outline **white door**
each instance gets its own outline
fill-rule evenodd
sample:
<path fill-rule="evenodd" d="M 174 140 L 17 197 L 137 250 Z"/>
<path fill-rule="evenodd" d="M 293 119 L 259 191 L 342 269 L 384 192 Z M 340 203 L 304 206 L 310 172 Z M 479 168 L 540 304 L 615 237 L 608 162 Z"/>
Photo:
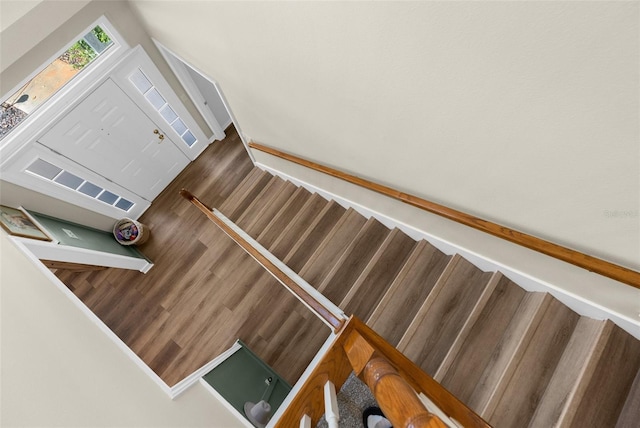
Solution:
<path fill-rule="evenodd" d="M 140 196 L 149 201 L 153 200 L 182 170 L 190 161 L 178 148 L 166 133 L 147 116 L 112 79 L 108 78 L 103 83 L 67 114 L 46 133 L 39 140 L 42 144 Z"/>

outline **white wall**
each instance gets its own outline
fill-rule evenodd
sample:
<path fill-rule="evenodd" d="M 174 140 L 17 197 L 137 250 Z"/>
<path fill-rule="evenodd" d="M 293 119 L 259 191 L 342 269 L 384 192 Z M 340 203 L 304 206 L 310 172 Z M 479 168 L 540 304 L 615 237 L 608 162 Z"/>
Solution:
<path fill-rule="evenodd" d="M 635 2 L 198 2 L 132 0 L 132 8 L 137 11 L 151 36 L 219 82 L 242 129 L 249 138 L 389 185 L 626 266 L 640 269 L 639 90 L 639 4 Z"/>
<path fill-rule="evenodd" d="M 0 426 L 8 428 L 15 427 L 237 427 L 244 426 L 208 392 L 199 383 L 173 401 L 149 378 L 41 272 L 11 243 L 4 232 L 0 232 L 0 320 L 1 336 Z"/>

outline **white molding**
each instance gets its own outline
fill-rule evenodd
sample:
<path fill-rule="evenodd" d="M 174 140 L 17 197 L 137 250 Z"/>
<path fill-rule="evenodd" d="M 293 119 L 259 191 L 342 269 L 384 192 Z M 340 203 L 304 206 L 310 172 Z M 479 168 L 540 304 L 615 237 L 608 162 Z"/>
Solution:
<path fill-rule="evenodd" d="M 24 242 L 15 238 L 9 239 L 34 265 L 43 274 L 64 294 L 68 297 L 75 306 L 92 322 L 126 355 L 155 383 L 170 397 L 172 397 L 171 388 L 154 372 L 149 367 L 138 355 L 134 352 L 99 318 L 61 281 L 45 266 L 37 258 L 24 244 Z"/>
<path fill-rule="evenodd" d="M 125 188 L 107 179 L 87 168 L 55 152 L 38 142 L 26 145 L 16 152 L 14 156 L 2 166 L 2 179 L 18 185 L 106 216 L 115 220 L 126 216 L 136 220 L 150 207 L 151 203 L 145 199 Z M 85 179 L 134 203 L 133 207 L 127 212 L 59 184 L 24 171 L 38 158 L 47 161 L 76 175 Z"/>
<path fill-rule="evenodd" d="M 206 105 L 206 100 L 186 68 L 190 67 L 213 85 L 215 86 L 215 83 L 205 75 L 197 71 L 191 65 L 179 58 L 172 52 L 156 40 L 152 39 L 163 57 L 180 82 L 207 124 L 210 126 L 214 139 L 221 140 L 225 137 L 224 128 L 222 124 L 218 122 L 212 111 Z"/>
<path fill-rule="evenodd" d="M 411 237 L 416 240 L 424 239 L 446 254 L 459 254 L 484 271 L 499 271 L 521 287 L 528 291 L 537 291 L 548 292 L 578 314 L 597 319 L 608 319 L 640 340 L 640 318 L 638 313 L 639 307 L 634 314 L 621 313 L 560 286 L 508 265 L 500 260 L 492 259 L 475 251 L 452 242 L 442 237 L 396 219 L 387 214 L 372 210 L 357 202 L 295 177 L 263 162 L 255 162 L 256 166 L 306 189 L 319 194 L 328 199 L 332 199 L 345 207 L 351 207 L 367 218 L 373 216 L 390 229 L 396 227 Z M 619 292 L 623 291 L 635 295 L 638 290 L 615 281 L 602 278 L 603 285 Z M 568 269 L 576 270 L 574 277 L 578 280 L 586 275 L 598 275 L 587 272 L 571 265 L 565 264 Z M 519 247 L 500 240 L 496 245 L 504 245 L 508 248 Z M 562 262 L 548 257 L 550 266 Z M 531 250 L 525 250 L 531 252 L 533 258 L 538 254 Z M 594 281 L 596 277 L 590 276 Z"/>
<path fill-rule="evenodd" d="M 215 87 L 231 119 L 231 124 L 232 122 L 252 162 L 255 164 L 256 162 L 255 156 L 248 146 L 248 140 L 242 131 L 239 123 L 235 116 L 225 95 L 221 87 L 217 81 L 213 79 L 196 67 L 190 64 L 190 67 L 198 73 L 207 78 Z M 189 64 L 189 62 L 168 48 L 155 38 L 151 39 L 158 47 L 162 55 L 164 56 L 163 50 L 169 53 L 182 62 Z"/>
<path fill-rule="evenodd" d="M 282 415 L 302 389 L 304 383 L 310 379 L 312 373 L 333 345 L 338 336 L 332 332 L 331 332 L 329 336 L 325 341 L 305 370 L 284 400 L 283 401 L 277 411 L 274 413 L 266 427 L 267 428 L 273 428 Z"/>
<path fill-rule="evenodd" d="M 153 263 L 145 259 L 131 257 L 65 245 L 60 245 L 56 243 L 36 240 L 26 238 L 14 237 L 16 241 L 21 242 L 25 249 L 29 251 L 36 259 L 58 261 L 62 262 L 102 266 L 139 271 L 145 273 L 153 267 Z"/>
<path fill-rule="evenodd" d="M 109 76 L 162 131 L 167 135 L 174 145 L 180 149 L 190 160 L 194 160 L 209 146 L 209 140 L 156 65 L 141 45 L 136 45 L 130 52 L 118 65 Z M 190 147 L 185 144 L 181 137 L 166 121 L 162 116 L 139 91 L 128 78 L 138 67 L 142 70 L 166 100 L 171 107 L 183 121 L 196 137 L 197 142 Z"/>
<path fill-rule="evenodd" d="M 237 351 L 243 347 L 236 341 L 230 348 L 182 380 L 172 387 L 171 390 L 172 398 L 174 399 L 194 384 L 198 382 L 201 378 L 226 360 Z"/>
<path fill-rule="evenodd" d="M 50 64 L 64 52 L 77 40 L 97 25 L 107 30 L 115 44 L 101 55 L 61 88 L 33 112 L 29 116 L 25 121 L 9 133 L 0 143 L 1 162 L 3 164 L 25 145 L 36 140 L 39 136 L 44 134 L 57 118 L 69 111 L 93 88 L 108 75 L 127 53 L 130 48 L 124 39 L 103 15 L 75 38 L 67 43 L 53 56 L 39 67 L 8 93 L 2 96 L 3 100 L 13 94 Z M 74 101 L 66 104 L 62 101 L 71 99 Z"/>

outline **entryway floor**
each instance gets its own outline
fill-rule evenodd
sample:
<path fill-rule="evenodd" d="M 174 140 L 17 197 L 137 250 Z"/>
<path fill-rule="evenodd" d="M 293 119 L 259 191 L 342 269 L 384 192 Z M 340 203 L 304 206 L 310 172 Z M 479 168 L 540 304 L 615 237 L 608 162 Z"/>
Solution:
<path fill-rule="evenodd" d="M 330 334 L 330 330 L 301 303 L 199 211 L 179 195 L 180 188 L 186 188 L 211 207 L 219 207 L 252 168 L 252 164 L 234 128 L 230 127 L 224 140 L 213 144 L 163 191 L 140 220 L 151 229 L 151 238 L 140 248 L 155 264 L 149 273 L 117 269 L 88 272 L 57 271 L 56 275 L 169 386 L 174 385 L 228 349 L 237 339 L 241 339 L 264 361 L 291 384 L 295 383 Z"/>

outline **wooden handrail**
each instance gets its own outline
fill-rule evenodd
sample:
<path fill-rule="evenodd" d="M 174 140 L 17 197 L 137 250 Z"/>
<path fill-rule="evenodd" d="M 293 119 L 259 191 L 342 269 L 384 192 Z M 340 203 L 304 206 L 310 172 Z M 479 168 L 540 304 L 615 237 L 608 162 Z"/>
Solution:
<path fill-rule="evenodd" d="M 583 253 L 510 228 L 468 214 L 386 186 L 299 157 L 255 142 L 249 142 L 249 147 L 312 169 L 360 186 L 370 190 L 401 201 L 410 205 L 495 236 L 593 272 L 627 284 L 640 289 L 640 272 Z"/>
<path fill-rule="evenodd" d="M 345 320 L 335 315 L 306 291 L 272 262 L 258 251 L 239 234 L 225 223 L 213 213 L 211 209 L 203 203 L 189 191 L 182 189 L 180 194 L 198 208 L 212 221 L 250 255 L 269 271 L 275 278 L 287 287 L 313 311 L 330 325 L 331 325 L 335 333 L 341 330 L 345 322 Z"/>

